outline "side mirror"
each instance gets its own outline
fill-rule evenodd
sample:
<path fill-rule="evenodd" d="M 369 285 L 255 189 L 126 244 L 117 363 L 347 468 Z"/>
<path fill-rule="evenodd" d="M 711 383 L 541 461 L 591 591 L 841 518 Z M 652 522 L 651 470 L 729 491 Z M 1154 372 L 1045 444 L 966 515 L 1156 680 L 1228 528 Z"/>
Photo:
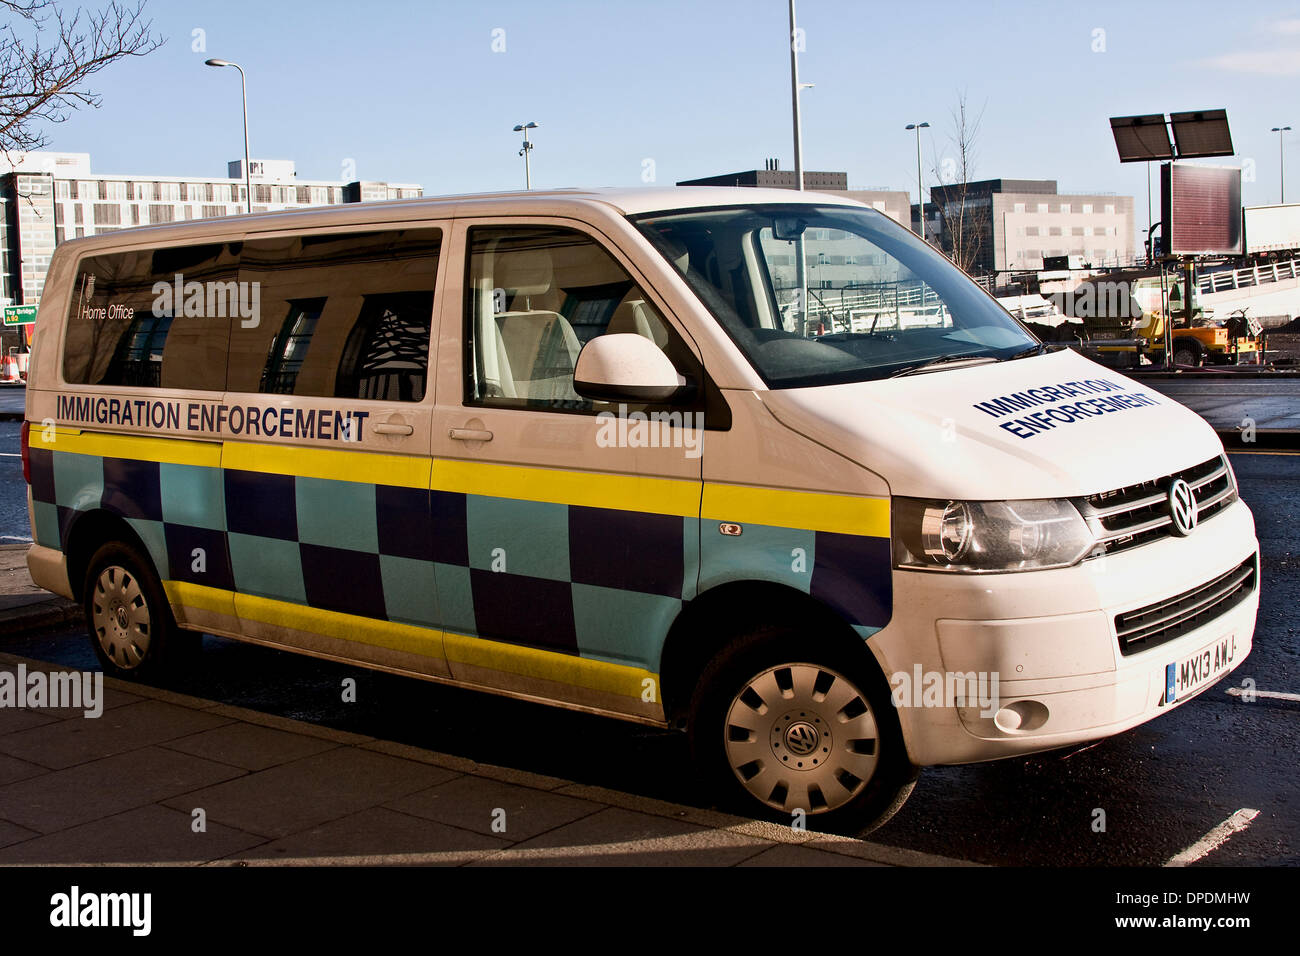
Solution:
<path fill-rule="evenodd" d="M 600 401 L 647 402 L 666 402 L 683 396 L 691 388 L 686 379 L 677 373 L 670 360 L 654 342 L 640 335 L 632 333 L 612 333 L 595 337 L 584 346 L 577 359 L 574 375 L 574 389 L 582 397 Z"/>

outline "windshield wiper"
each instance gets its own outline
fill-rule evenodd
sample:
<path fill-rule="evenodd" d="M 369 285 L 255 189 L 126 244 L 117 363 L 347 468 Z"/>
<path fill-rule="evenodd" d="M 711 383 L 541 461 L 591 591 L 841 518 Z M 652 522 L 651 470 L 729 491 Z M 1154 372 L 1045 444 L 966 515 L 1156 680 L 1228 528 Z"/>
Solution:
<path fill-rule="evenodd" d="M 1000 360 L 1001 361 L 1009 361 L 1037 355 L 1050 351 L 1049 346 L 1045 343 L 1037 343 L 1037 344 Z"/>
<path fill-rule="evenodd" d="M 964 362 L 990 363 L 998 361 L 995 357 L 966 354 L 953 355 L 942 355 L 926 362 L 900 370 L 891 374 L 889 378 L 900 377 L 927 372 L 951 363 Z"/>

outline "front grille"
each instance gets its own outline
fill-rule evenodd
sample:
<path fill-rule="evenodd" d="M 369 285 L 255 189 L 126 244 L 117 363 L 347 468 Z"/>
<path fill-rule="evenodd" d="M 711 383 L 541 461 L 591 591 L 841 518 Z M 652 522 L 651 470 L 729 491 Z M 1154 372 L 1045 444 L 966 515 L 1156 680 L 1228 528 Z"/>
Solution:
<path fill-rule="evenodd" d="M 1225 457 L 1217 456 L 1200 464 L 1179 472 L 1111 491 L 1096 494 L 1074 500 L 1097 541 L 1097 545 L 1090 556 L 1115 553 L 1169 536 L 1172 532 L 1172 520 L 1168 500 L 1168 490 L 1173 481 L 1180 478 L 1188 482 L 1196 498 L 1198 525 L 1235 501 L 1236 492 Z"/>
<path fill-rule="evenodd" d="M 1154 604 L 1117 615 L 1115 623 L 1121 653 L 1126 656 L 1146 650 L 1175 639 L 1223 615 L 1246 599 L 1256 588 L 1256 556 L 1252 556 L 1235 568 L 1200 586 Z"/>

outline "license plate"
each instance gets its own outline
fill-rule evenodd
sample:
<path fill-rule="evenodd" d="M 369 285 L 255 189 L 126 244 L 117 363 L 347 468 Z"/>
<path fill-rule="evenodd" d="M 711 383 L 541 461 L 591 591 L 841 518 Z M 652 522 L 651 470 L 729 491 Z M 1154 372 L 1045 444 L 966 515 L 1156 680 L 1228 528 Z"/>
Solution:
<path fill-rule="evenodd" d="M 1213 681 L 1232 668 L 1236 660 L 1236 645 L 1235 634 L 1229 634 L 1193 654 L 1166 666 L 1166 680 L 1165 703 L 1170 703 L 1185 698 Z"/>

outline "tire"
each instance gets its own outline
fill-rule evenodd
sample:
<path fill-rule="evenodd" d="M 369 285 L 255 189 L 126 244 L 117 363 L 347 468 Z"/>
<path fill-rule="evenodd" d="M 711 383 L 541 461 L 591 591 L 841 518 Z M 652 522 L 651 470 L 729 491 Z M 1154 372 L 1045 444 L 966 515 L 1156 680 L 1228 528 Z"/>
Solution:
<path fill-rule="evenodd" d="M 691 749 L 700 774 L 724 804 L 748 815 L 759 815 L 791 825 L 803 810 L 808 828 L 863 834 L 883 824 L 899 810 L 913 789 L 919 771 L 907 758 L 898 721 L 884 678 L 866 650 L 855 656 L 792 628 L 772 627 L 734 641 L 704 670 L 692 704 L 690 727 Z"/>
<path fill-rule="evenodd" d="M 200 635 L 181 631 L 177 625 L 164 592 L 151 563 L 130 546 L 120 542 L 111 542 L 99 547 L 88 564 L 83 591 L 83 601 L 90 641 L 107 675 L 127 679 L 140 679 L 167 671 L 192 660 L 201 639 Z"/>
<path fill-rule="evenodd" d="M 1174 340 L 1174 364 L 1199 368 L 1204 364 L 1204 354 L 1200 343 L 1193 340 Z"/>

